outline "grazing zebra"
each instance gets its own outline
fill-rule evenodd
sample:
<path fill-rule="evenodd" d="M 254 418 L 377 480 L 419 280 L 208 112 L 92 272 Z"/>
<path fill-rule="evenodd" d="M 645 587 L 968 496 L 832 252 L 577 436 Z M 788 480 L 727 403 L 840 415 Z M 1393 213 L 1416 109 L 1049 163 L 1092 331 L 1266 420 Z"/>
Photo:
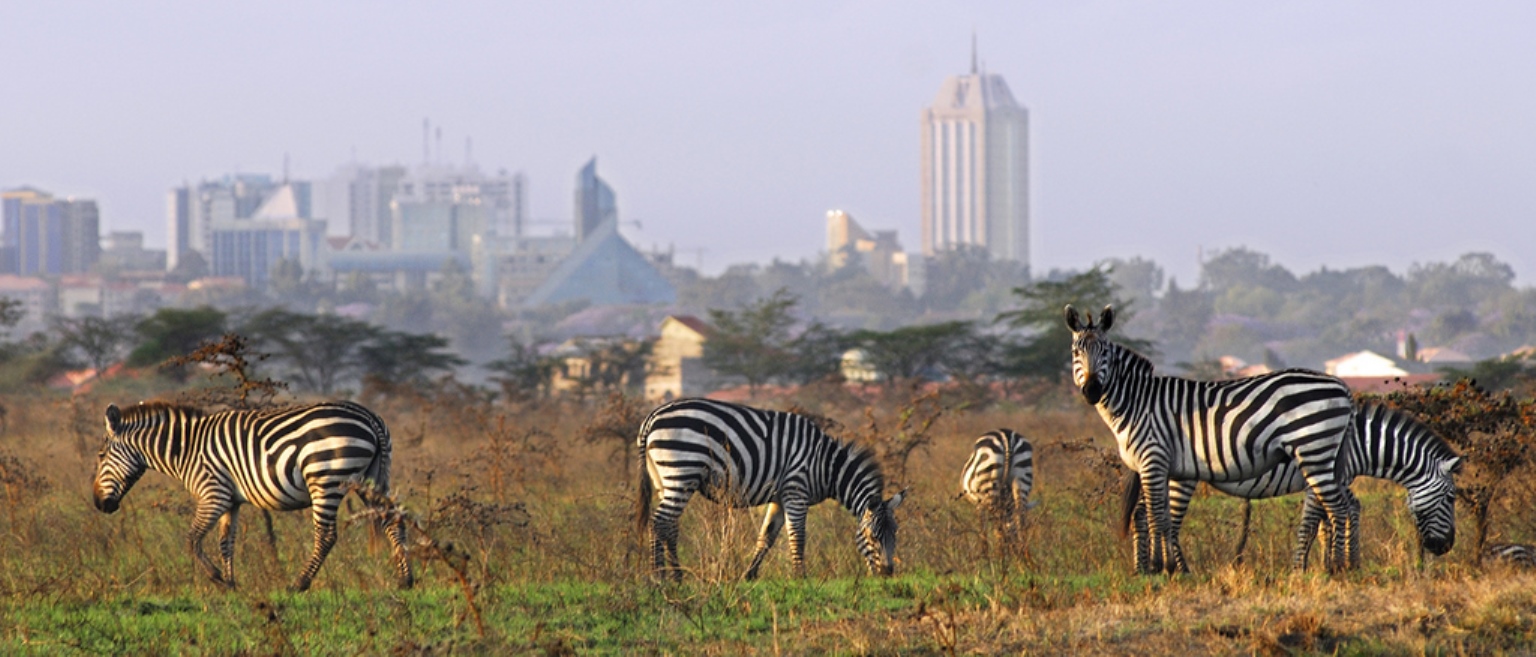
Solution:
<path fill-rule="evenodd" d="M 1025 504 L 1032 488 L 1033 476 L 1032 446 L 1024 437 L 1009 429 L 999 429 L 987 433 L 976 439 L 972 453 L 963 470 L 961 481 L 962 494 L 970 501 L 990 508 L 1009 517 L 1017 510 L 1023 511 L 1033 507 L 1034 503 Z"/>
<path fill-rule="evenodd" d="M 340 402 L 273 410 L 230 410 L 207 415 L 199 409 L 158 402 L 142 404 L 120 411 L 114 404 L 106 409 L 107 442 L 99 454 L 94 486 L 95 507 L 108 514 L 117 511 L 122 498 L 150 467 L 180 480 L 196 499 L 196 510 L 187 542 L 189 550 L 214 582 L 234 587 L 233 561 L 239 506 L 248 503 L 269 511 L 311 508 L 314 526 L 314 550 L 293 588 L 306 591 L 336 540 L 337 509 L 352 484 L 371 482 L 380 493 L 389 493 L 391 445 L 387 428 L 379 416 L 354 402 Z M 385 527 L 393 546 L 393 557 L 402 589 L 414 582 L 407 558 L 403 521 L 396 520 Z M 223 571 L 203 553 L 201 542 L 218 521 Z"/>
<path fill-rule="evenodd" d="M 1484 550 L 1483 556 L 1484 560 L 1501 562 L 1521 568 L 1536 568 L 1536 546 L 1525 544 L 1517 544 L 1495 543 L 1487 546 Z"/>
<path fill-rule="evenodd" d="M 746 579 L 755 579 L 762 561 L 788 519 L 791 557 L 796 576 L 804 576 L 805 519 L 808 507 L 833 498 L 859 518 L 856 542 L 872 573 L 888 576 L 893 572 L 897 525 L 892 512 L 902 503 L 903 493 L 882 500 L 884 481 L 879 465 L 868 451 L 826 436 L 808 417 L 703 399 L 684 399 L 667 403 L 653 411 L 644 422 L 637 438 L 642 470 L 636 520 L 642 532 L 650 522 L 655 572 L 681 578 L 677 553 L 678 519 L 696 491 L 712 501 L 739 508 L 769 505 Z M 661 501 L 652 516 L 651 506 L 653 491 L 660 490 Z"/>
<path fill-rule="evenodd" d="M 1353 407 L 1348 387 L 1337 378 L 1310 371 L 1288 370 L 1238 380 L 1209 382 L 1154 375 L 1150 360 L 1104 337 L 1113 325 L 1113 308 L 1106 306 L 1095 325 L 1091 314 L 1084 321 L 1070 305 L 1066 307 L 1066 323 L 1073 335 L 1071 349 L 1073 382 L 1115 434 L 1123 462 L 1140 476 L 1149 519 L 1150 561 L 1137 566 L 1144 572 L 1159 570 L 1178 573 L 1187 570 L 1170 525 L 1168 480 L 1240 481 L 1254 478 L 1287 461 L 1297 461 L 1307 483 L 1318 495 L 1331 521 L 1332 553 L 1341 554 L 1349 514 L 1355 507 L 1349 489 L 1336 481 L 1336 466 Z"/>
<path fill-rule="evenodd" d="M 1414 518 L 1422 547 L 1436 555 L 1446 554 L 1455 544 L 1455 488 L 1453 476 L 1460 471 L 1462 461 L 1442 439 L 1406 413 L 1378 404 L 1363 404 L 1353 414 L 1353 430 L 1348 433 L 1338 480 L 1344 487 L 1360 476 L 1392 480 L 1408 489 L 1407 506 Z M 1263 499 L 1306 491 L 1302 524 L 1298 528 L 1292 566 L 1303 571 L 1320 525 L 1327 515 L 1307 485 L 1298 465 L 1290 460 L 1256 478 L 1244 481 L 1212 483 L 1213 487 L 1229 495 L 1250 499 Z M 1170 486 L 1171 531 L 1175 541 L 1197 483 L 1192 481 L 1171 481 Z M 1346 533 L 1345 567 L 1358 566 L 1358 528 L 1351 525 Z M 1142 512 L 1137 505 L 1141 489 L 1132 481 L 1128 483 L 1122 517 Z M 1147 558 L 1145 541 L 1137 541 L 1137 559 Z M 1130 522 L 1140 525 L 1145 518 L 1136 518 Z M 1358 508 L 1350 517 L 1358 518 Z"/>

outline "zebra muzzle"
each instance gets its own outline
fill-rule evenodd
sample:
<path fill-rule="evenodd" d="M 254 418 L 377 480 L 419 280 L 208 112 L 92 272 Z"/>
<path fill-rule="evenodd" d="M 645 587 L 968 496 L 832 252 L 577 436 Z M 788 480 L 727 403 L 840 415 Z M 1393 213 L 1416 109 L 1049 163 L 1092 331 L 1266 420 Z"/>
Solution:
<path fill-rule="evenodd" d="M 114 496 L 103 496 L 99 494 L 94 496 L 94 503 L 97 510 L 109 514 L 116 512 L 119 508 L 120 504 L 120 500 Z"/>

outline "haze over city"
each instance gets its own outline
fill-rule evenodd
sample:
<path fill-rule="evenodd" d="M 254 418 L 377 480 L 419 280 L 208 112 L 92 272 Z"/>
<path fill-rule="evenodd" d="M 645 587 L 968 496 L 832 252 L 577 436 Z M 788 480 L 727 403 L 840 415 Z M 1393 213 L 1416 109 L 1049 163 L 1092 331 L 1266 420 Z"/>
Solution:
<path fill-rule="evenodd" d="M 431 157 L 456 164 L 469 155 L 485 169 L 525 172 L 535 221 L 569 223 L 573 173 L 594 154 L 617 195 L 626 235 L 640 247 L 676 245 L 679 262 L 715 271 L 736 262 L 813 258 L 821 250 L 825 211 L 844 208 L 867 227 L 898 230 L 907 250 L 918 250 L 918 117 L 946 76 L 967 72 L 973 31 L 985 71 L 1002 75 L 1030 115 L 1032 269 L 1082 268 L 1111 255 L 1152 257 L 1186 286 L 1196 281 L 1198 251 L 1247 245 L 1297 272 L 1380 263 L 1401 273 L 1414 262 L 1448 261 L 1467 251 L 1488 250 L 1513 266 L 1522 285 L 1536 275 L 1536 243 L 1536 47 L 1528 36 L 1536 8 L 1520 2 L 1429 8 L 1390 3 L 1249 5 L 1218 3 L 941 3 L 896 7 L 870 1 L 749 6 L 684 3 L 617 5 L 284 3 L 254 5 L 25 3 L 7 8 L 7 34 L 0 42 L 9 92 L 0 116 L 0 186 L 34 185 L 60 195 L 90 196 L 100 203 L 103 230 L 143 230 L 149 245 L 164 246 L 167 188 L 235 171 L 282 175 L 286 155 L 293 178 L 322 178 L 347 162 L 418 164 L 422 158 L 422 120 L 429 119 L 443 134 Z"/>

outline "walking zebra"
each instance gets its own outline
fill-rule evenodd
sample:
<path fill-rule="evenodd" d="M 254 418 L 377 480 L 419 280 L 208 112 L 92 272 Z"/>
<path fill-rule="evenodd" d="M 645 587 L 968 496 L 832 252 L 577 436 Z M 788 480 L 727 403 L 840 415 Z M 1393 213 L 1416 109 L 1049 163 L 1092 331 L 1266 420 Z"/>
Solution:
<path fill-rule="evenodd" d="M 962 493 L 970 502 L 989 507 L 1001 514 L 1010 516 L 1017 510 L 1022 511 L 1034 507 L 1033 503 L 1026 504 L 1033 482 L 1032 446 L 1024 437 L 1009 429 L 998 429 L 987 433 L 976 439 L 973 450 L 964 468 L 961 480 Z"/>
<path fill-rule="evenodd" d="M 893 573 L 897 526 L 893 513 L 902 501 L 903 493 L 882 500 L 884 481 L 879 465 L 868 451 L 826 436 L 808 417 L 703 399 L 684 399 L 667 403 L 650 413 L 637 436 L 642 470 L 636 520 L 642 532 L 650 522 L 655 572 L 681 578 L 677 553 L 678 519 L 696 491 L 712 501 L 739 508 L 769 505 L 746 579 L 756 579 L 762 561 L 788 519 L 791 557 L 796 576 L 804 576 L 805 517 L 809 507 L 830 498 L 839 502 L 859 519 L 856 542 L 872 573 L 886 575 Z M 658 489 L 662 499 L 652 515 L 652 494 Z"/>
<path fill-rule="evenodd" d="M 1302 370 L 1287 370 L 1239 380 L 1210 382 L 1154 375 L 1151 361 L 1104 337 L 1113 325 L 1113 308 L 1106 306 L 1095 325 L 1091 313 L 1085 321 L 1070 305 L 1066 307 L 1066 323 L 1073 335 L 1071 348 L 1073 382 L 1115 434 L 1123 462 L 1139 475 L 1149 519 L 1150 561 L 1137 566 L 1144 571 L 1185 572 L 1182 553 L 1170 528 L 1168 480 L 1240 481 L 1254 478 L 1287 461 L 1296 461 L 1309 486 L 1317 493 L 1331 521 L 1332 553 L 1342 555 L 1345 530 L 1355 503 L 1347 487 L 1338 485 L 1336 466 L 1353 407 L 1348 387 L 1335 377 Z"/>
<path fill-rule="evenodd" d="M 98 510 L 110 514 L 149 467 L 179 479 L 195 497 L 196 509 L 187 542 L 189 550 L 214 582 L 234 587 L 233 557 L 240 504 L 249 503 L 266 510 L 312 509 L 315 542 L 311 556 L 292 588 L 306 591 L 335 542 L 337 509 L 351 484 L 370 481 L 381 494 L 389 492 L 391 447 L 388 430 L 380 417 L 356 403 L 340 402 L 273 410 L 236 410 L 207 414 L 196 408 L 155 402 L 120 410 L 114 405 L 106 408 L 107 439 L 99 454 L 93 497 Z M 393 557 L 402 589 L 414 582 L 406 554 L 404 524 L 397 520 L 384 527 L 393 545 Z M 201 542 L 218 521 L 223 571 L 203 553 Z"/>
<path fill-rule="evenodd" d="M 1356 409 L 1344 448 L 1338 482 L 1345 487 L 1361 476 L 1391 480 L 1407 488 L 1407 506 L 1413 516 L 1422 546 L 1434 555 L 1446 554 L 1455 544 L 1455 488 L 1453 476 L 1460 471 L 1462 461 L 1442 439 L 1406 413 L 1378 404 L 1364 404 Z M 1249 499 L 1263 499 L 1306 491 L 1302 523 L 1298 527 L 1292 559 L 1294 568 L 1305 570 L 1312 543 L 1327 515 L 1307 485 L 1298 465 L 1290 460 L 1254 479 L 1232 482 L 1212 482 L 1213 487 L 1229 495 Z M 1198 482 L 1170 481 L 1171 535 L 1177 540 L 1182 522 Z M 1138 504 L 1141 489 L 1131 479 L 1126 488 L 1123 517 L 1140 528 L 1145 516 L 1131 519 L 1132 514 L 1145 513 Z M 1358 565 L 1358 526 L 1350 525 L 1345 536 L 1345 567 L 1353 568 Z M 1148 549 L 1138 531 L 1137 559 L 1148 558 Z M 1358 519 L 1358 507 L 1350 517 Z"/>

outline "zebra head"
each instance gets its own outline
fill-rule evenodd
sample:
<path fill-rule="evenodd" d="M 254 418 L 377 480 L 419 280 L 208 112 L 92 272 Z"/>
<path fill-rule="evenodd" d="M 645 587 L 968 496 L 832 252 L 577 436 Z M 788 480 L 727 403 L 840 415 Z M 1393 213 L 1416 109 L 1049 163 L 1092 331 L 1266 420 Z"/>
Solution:
<path fill-rule="evenodd" d="M 1423 548 L 1437 556 L 1447 553 L 1455 544 L 1455 503 L 1456 491 L 1453 476 L 1461 471 L 1462 457 L 1453 457 L 1448 460 L 1432 463 L 1429 475 L 1409 488 L 1407 506 L 1413 515 Z"/>
<path fill-rule="evenodd" d="M 119 435 L 123 427 L 121 413 L 115 405 L 109 405 L 106 412 L 107 439 L 98 456 L 97 471 L 93 482 L 94 502 L 97 510 L 110 514 L 118 510 L 122 498 L 145 472 L 148 464 L 142 452 L 122 440 Z"/>
<path fill-rule="evenodd" d="M 858 529 L 859 547 L 872 574 L 888 576 L 894 573 L 897 525 L 893 512 L 903 501 L 905 490 L 888 499 L 877 501 L 863 512 Z"/>
<path fill-rule="evenodd" d="M 1085 319 L 1080 318 L 1077 312 L 1070 304 L 1065 307 L 1066 324 L 1072 332 L 1072 343 L 1071 347 L 1073 384 L 1077 386 L 1087 402 L 1095 406 L 1102 398 L 1111 375 L 1111 344 L 1103 337 L 1113 325 L 1114 315 L 1112 306 L 1105 306 L 1096 325 L 1090 312 Z"/>

